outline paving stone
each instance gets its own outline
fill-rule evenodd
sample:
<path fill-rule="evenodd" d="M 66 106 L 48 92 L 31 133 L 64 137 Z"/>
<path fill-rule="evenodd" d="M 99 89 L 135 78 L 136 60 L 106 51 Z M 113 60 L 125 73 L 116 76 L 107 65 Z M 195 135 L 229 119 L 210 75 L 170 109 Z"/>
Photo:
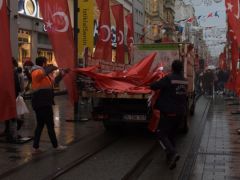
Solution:
<path fill-rule="evenodd" d="M 202 170 L 202 180 L 214 179 L 219 180 L 225 179 L 230 180 L 240 179 L 240 169 L 239 171 L 240 163 L 240 137 L 235 130 L 239 127 L 240 129 L 240 118 L 236 115 L 232 115 L 231 111 L 239 110 L 240 106 L 228 106 L 225 101 L 221 98 L 216 98 L 213 102 L 213 104 L 209 110 L 206 127 L 204 131 L 204 135 L 202 137 L 201 142 L 198 153 L 198 157 L 204 155 L 205 157 L 200 160 L 197 158 L 194 166 L 193 171 L 191 178 L 194 177 L 199 178 Z"/>

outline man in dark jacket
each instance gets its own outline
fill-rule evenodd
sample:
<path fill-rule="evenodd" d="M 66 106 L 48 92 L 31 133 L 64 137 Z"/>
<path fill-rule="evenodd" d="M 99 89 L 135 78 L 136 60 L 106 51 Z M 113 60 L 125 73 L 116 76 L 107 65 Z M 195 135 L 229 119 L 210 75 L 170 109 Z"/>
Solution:
<path fill-rule="evenodd" d="M 160 110 L 160 120 L 159 125 L 157 131 L 157 135 L 159 139 L 160 143 L 166 152 L 167 158 L 169 161 L 169 168 L 172 169 L 176 167 L 176 163 L 180 157 L 177 153 L 174 143 L 174 138 L 180 124 L 182 123 L 187 112 L 187 86 L 188 82 L 186 80 L 183 76 L 183 67 L 182 62 L 178 60 L 174 60 L 172 64 L 172 73 L 157 81 L 151 84 L 150 87 L 153 90 L 160 90 L 160 94 L 157 100 L 156 104 L 156 108 Z"/>

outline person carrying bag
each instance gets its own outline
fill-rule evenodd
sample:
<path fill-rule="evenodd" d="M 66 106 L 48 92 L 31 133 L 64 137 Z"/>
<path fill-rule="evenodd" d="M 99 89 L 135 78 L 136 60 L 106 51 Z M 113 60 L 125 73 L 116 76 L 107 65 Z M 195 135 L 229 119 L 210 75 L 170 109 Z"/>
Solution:
<path fill-rule="evenodd" d="M 16 98 L 16 103 L 17 115 L 19 116 L 23 115 L 27 113 L 29 113 L 29 111 L 23 98 L 21 95 L 17 95 L 19 96 Z"/>

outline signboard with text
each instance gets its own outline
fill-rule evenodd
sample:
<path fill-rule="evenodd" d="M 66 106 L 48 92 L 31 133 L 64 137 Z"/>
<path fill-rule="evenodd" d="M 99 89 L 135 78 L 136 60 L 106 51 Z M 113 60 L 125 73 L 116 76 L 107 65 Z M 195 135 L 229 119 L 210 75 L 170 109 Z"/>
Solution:
<path fill-rule="evenodd" d="M 78 0 L 79 13 L 78 14 L 78 25 L 79 29 L 78 40 L 78 55 L 81 56 L 83 51 L 85 47 L 88 47 L 91 53 L 92 53 L 93 50 L 94 40 L 93 36 L 94 24 L 93 9 L 94 5 L 92 0 Z"/>
<path fill-rule="evenodd" d="M 39 7 L 39 5 L 38 0 L 18 0 L 18 12 L 21 14 L 38 18 L 41 18 Z"/>

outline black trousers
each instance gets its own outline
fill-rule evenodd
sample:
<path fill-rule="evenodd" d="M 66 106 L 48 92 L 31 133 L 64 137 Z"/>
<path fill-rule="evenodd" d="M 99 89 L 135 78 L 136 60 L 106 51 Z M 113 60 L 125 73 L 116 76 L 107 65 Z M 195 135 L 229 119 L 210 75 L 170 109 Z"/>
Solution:
<path fill-rule="evenodd" d="M 59 145 L 58 144 L 54 128 L 53 113 L 53 111 L 52 106 L 45 106 L 47 107 L 43 107 L 35 109 L 36 116 L 37 122 L 37 126 L 35 130 L 35 134 L 34 138 L 33 147 L 37 149 L 38 147 L 39 149 L 39 143 L 41 135 L 43 129 L 45 124 L 46 124 L 48 132 L 49 137 L 54 148 L 55 148 Z"/>
<path fill-rule="evenodd" d="M 168 155 L 172 155 L 176 153 L 177 152 L 175 148 L 175 140 L 176 134 L 180 125 L 183 121 L 184 115 L 170 114 L 165 113 L 161 113 L 160 116 L 160 120 L 159 125 L 157 131 L 157 136 L 160 142 L 167 154 Z"/>

